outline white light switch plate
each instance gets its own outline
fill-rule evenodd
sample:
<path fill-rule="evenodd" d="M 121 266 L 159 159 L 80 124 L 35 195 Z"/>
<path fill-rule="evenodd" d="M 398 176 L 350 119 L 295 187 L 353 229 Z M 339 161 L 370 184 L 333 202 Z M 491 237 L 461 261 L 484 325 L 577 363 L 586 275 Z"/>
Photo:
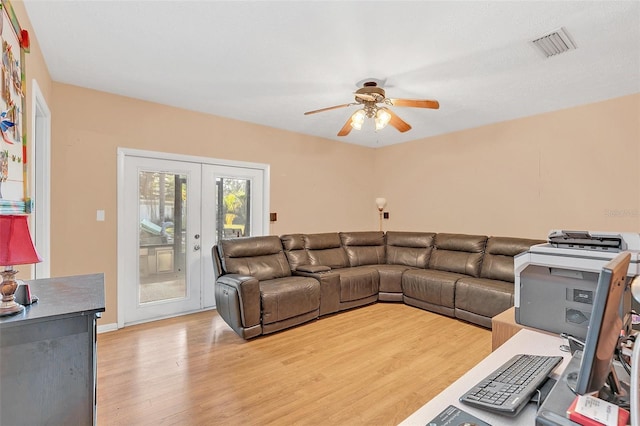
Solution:
<path fill-rule="evenodd" d="M 103 210 L 97 210 L 96 219 L 98 221 L 104 221 L 105 219 L 105 211 Z"/>

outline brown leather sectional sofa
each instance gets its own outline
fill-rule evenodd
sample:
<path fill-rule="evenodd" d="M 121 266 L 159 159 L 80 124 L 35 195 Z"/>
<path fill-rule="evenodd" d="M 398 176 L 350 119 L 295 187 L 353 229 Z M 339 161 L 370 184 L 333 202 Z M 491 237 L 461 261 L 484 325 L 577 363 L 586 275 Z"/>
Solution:
<path fill-rule="evenodd" d="M 388 232 L 350 232 L 254 237 L 224 240 L 212 249 L 216 279 L 215 294 L 217 309 L 221 317 L 242 337 L 246 339 L 284 329 L 330 314 L 379 301 L 398 302 L 491 328 L 491 317 L 513 306 L 514 256 L 543 241 L 529 239 L 444 233 Z"/>

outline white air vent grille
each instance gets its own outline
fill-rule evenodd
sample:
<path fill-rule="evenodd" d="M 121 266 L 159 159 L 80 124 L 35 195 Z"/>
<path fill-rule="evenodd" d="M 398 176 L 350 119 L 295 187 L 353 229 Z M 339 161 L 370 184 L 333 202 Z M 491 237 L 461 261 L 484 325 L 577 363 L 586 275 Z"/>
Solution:
<path fill-rule="evenodd" d="M 547 58 L 556 55 L 572 50 L 576 49 L 576 46 L 568 33 L 563 27 L 551 33 L 532 41 L 532 42 Z"/>

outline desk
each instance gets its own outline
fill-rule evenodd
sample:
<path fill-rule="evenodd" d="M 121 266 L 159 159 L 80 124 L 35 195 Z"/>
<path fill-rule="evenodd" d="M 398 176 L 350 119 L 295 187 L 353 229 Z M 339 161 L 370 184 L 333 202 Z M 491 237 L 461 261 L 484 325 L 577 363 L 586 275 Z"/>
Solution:
<path fill-rule="evenodd" d="M 89 425 L 96 423 L 96 317 L 105 310 L 103 274 L 96 274 L 28 281 L 33 295 L 40 297 L 38 302 L 25 308 L 22 313 L 0 318 L 0 423 L 4 425 L 38 425 L 42 424 Z"/>
<path fill-rule="evenodd" d="M 401 426 L 418 425 L 424 426 L 449 405 L 454 405 L 494 426 L 531 425 L 535 425 L 536 408 L 535 404 L 528 404 L 517 417 L 512 418 L 494 414 L 460 403 L 457 399 L 473 386 L 517 353 L 525 353 L 537 355 L 562 355 L 564 359 L 552 374 L 553 378 L 558 379 L 561 373 L 568 364 L 571 358 L 570 353 L 563 352 L 558 348 L 565 342 L 559 336 L 542 333 L 531 330 L 521 330 L 514 336 L 434 398 L 402 422 Z"/>

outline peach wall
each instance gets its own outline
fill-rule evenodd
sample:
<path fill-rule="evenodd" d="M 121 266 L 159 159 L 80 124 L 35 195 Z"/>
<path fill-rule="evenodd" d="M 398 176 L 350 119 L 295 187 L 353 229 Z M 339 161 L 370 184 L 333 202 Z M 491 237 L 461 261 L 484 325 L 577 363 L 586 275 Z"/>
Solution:
<path fill-rule="evenodd" d="M 368 230 L 376 226 L 373 185 L 370 179 L 375 150 L 307 136 L 95 91 L 54 82 L 52 168 L 52 277 L 97 272 L 105 272 L 107 308 L 101 323 L 116 323 L 117 261 L 116 257 L 117 211 L 117 148 L 121 147 L 269 164 L 271 176 L 271 211 L 278 213 L 278 221 L 271 225 L 270 234 L 294 232 L 324 232 L 340 230 Z M 105 210 L 106 221 L 96 222 L 97 209 Z"/>
<path fill-rule="evenodd" d="M 385 229 L 459 232 L 480 234 L 546 238 L 550 229 L 566 229 L 640 232 L 640 93 L 602 102 L 467 130 L 379 149 L 376 153 L 374 170 L 378 183 L 377 192 L 388 199 L 389 220 L 385 222 Z"/>

